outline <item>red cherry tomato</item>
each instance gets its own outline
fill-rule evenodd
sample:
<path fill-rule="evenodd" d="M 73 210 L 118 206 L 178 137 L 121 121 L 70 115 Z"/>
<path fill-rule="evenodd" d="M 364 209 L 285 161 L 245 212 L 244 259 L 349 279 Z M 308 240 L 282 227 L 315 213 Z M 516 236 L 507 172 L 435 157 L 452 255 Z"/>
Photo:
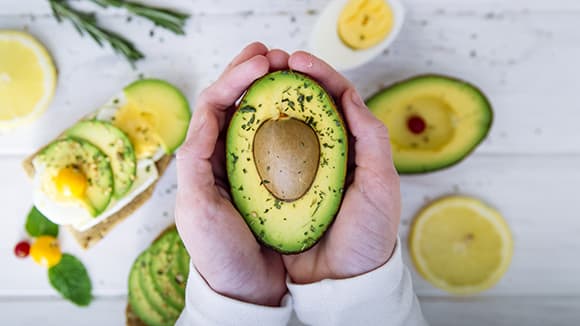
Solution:
<path fill-rule="evenodd" d="M 18 257 L 20 258 L 24 258 L 28 256 L 30 252 L 30 243 L 27 241 L 20 241 L 14 248 L 14 254 Z"/>

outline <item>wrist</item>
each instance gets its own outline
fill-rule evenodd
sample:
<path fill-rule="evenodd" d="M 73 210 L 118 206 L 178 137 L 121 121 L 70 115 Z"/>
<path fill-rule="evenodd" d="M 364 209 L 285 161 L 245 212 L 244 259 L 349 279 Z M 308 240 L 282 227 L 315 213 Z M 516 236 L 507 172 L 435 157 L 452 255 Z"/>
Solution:
<path fill-rule="evenodd" d="M 283 280 L 276 285 L 269 284 L 265 281 L 258 284 L 251 284 L 255 282 L 244 281 L 240 282 L 232 282 L 232 280 L 222 281 L 217 279 L 207 278 L 200 272 L 198 271 L 199 275 L 203 278 L 211 289 L 215 292 L 226 297 L 240 301 L 252 304 L 275 307 L 280 305 L 280 303 L 287 291 L 285 283 Z"/>

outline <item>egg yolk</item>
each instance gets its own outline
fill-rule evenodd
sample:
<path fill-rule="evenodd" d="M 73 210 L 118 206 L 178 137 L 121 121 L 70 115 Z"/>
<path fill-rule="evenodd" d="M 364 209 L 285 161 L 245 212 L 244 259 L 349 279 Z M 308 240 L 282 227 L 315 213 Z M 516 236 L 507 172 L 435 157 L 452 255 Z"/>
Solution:
<path fill-rule="evenodd" d="M 393 12 L 386 0 L 351 0 L 344 7 L 339 17 L 338 24 L 338 34 L 342 41 L 349 47 L 355 49 L 366 49 L 376 45 L 386 38 L 393 28 Z"/>
<path fill-rule="evenodd" d="M 129 102 L 118 110 L 112 123 L 126 133 L 134 147 L 135 153 L 137 159 L 149 157 L 152 157 L 160 147 L 160 142 L 159 137 L 156 131 L 156 117 L 153 112 L 149 112 Z"/>
<path fill-rule="evenodd" d="M 73 167 L 67 167 L 62 169 L 61 169 L 53 179 L 55 185 L 57 190 L 63 197 L 73 199 L 80 199 L 84 198 L 84 195 L 88 185 L 87 177 L 78 169 Z"/>

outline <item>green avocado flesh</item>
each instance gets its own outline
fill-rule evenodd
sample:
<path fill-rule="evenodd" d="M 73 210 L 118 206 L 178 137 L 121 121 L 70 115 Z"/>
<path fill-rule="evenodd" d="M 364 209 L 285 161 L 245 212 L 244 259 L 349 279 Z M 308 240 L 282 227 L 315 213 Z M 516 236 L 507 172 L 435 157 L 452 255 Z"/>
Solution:
<path fill-rule="evenodd" d="M 190 108 L 187 99 L 181 91 L 171 84 L 165 81 L 157 79 L 143 79 L 132 83 L 123 89 L 128 104 L 137 107 L 145 114 L 153 116 L 155 121 L 155 132 L 159 135 L 162 146 L 166 153 L 173 153 L 183 142 L 186 136 L 191 116 Z"/>
<path fill-rule="evenodd" d="M 347 158 L 347 132 L 332 98 L 317 82 L 302 74 L 290 71 L 278 71 L 267 75 L 258 80 L 247 90 L 231 120 L 226 139 L 226 163 L 233 201 L 254 234 L 262 243 L 281 253 L 298 253 L 309 249 L 321 238 L 332 222 L 340 206 L 345 178 Z"/>
<path fill-rule="evenodd" d="M 487 135 L 493 119 L 493 112 L 489 101 L 478 88 L 466 82 L 454 78 L 437 75 L 422 75 L 397 83 L 373 95 L 367 102 L 369 109 L 388 127 L 391 141 L 394 163 L 399 173 L 404 174 L 423 173 L 445 168 L 457 163 L 469 155 Z"/>
<path fill-rule="evenodd" d="M 136 159 L 133 147 L 127 136 L 119 129 L 108 122 L 93 120 L 81 121 L 66 131 L 65 135 L 75 138 L 80 138 L 88 141 L 99 148 L 104 153 L 108 156 L 113 173 L 114 183 L 114 194 L 115 198 L 119 198 L 126 194 L 132 186 L 136 173 Z"/>
<path fill-rule="evenodd" d="M 138 257 L 132 266 L 129 278 L 129 303 L 133 311 L 145 324 L 153 326 L 160 325 L 174 325 L 184 307 L 185 295 L 185 284 L 189 271 L 189 257 L 175 228 L 165 233 Z"/>
<path fill-rule="evenodd" d="M 111 166 L 107 157 L 99 148 L 86 141 L 79 139 L 66 138 L 57 140 L 49 144 L 38 154 L 37 159 L 45 165 L 46 171 L 49 175 L 56 175 L 61 169 L 73 167 L 80 170 L 86 177 L 89 181 L 85 193 L 87 207 L 90 211 L 91 215 L 96 216 L 106 209 L 112 197 L 114 184 Z"/>

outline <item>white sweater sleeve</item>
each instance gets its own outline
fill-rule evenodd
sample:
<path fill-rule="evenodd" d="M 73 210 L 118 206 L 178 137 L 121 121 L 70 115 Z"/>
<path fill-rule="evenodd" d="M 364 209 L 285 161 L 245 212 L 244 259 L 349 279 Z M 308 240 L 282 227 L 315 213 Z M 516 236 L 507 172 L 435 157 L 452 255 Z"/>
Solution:
<path fill-rule="evenodd" d="M 392 257 L 385 265 L 371 272 L 352 278 L 340 280 L 327 280 L 305 285 L 299 285 L 287 282 L 290 293 L 283 298 L 280 307 L 268 307 L 243 302 L 223 296 L 213 291 L 191 264 L 186 293 L 186 305 L 176 325 L 214 325 L 218 326 L 233 325 L 243 326 L 248 325 L 287 325 L 292 311 L 292 300 L 297 315 L 301 321 L 309 325 L 337 326 L 342 325 L 421 325 L 428 325 L 423 318 L 419 304 L 413 290 L 410 276 L 402 261 L 399 241 Z"/>
<path fill-rule="evenodd" d="M 274 326 L 287 324 L 292 311 L 292 298 L 287 294 L 282 300 L 280 307 L 271 307 L 252 304 L 240 301 L 223 296 L 212 290 L 193 265 L 194 264 L 190 264 L 190 271 L 187 284 L 186 292 L 185 307 L 176 325 L 183 326 L 188 325 L 206 325 L 227 326 L 232 325 L 241 326 L 270 325 Z"/>
<path fill-rule="evenodd" d="M 387 263 L 374 271 L 353 278 L 338 280 L 323 280 L 313 284 L 300 285 L 286 282 L 294 301 L 294 308 L 299 319 L 304 323 L 310 325 L 326 325 L 330 326 L 351 325 L 428 325 L 423 317 L 420 306 L 413 290 L 410 274 L 402 262 L 400 244 L 398 239 L 396 251 Z"/>

